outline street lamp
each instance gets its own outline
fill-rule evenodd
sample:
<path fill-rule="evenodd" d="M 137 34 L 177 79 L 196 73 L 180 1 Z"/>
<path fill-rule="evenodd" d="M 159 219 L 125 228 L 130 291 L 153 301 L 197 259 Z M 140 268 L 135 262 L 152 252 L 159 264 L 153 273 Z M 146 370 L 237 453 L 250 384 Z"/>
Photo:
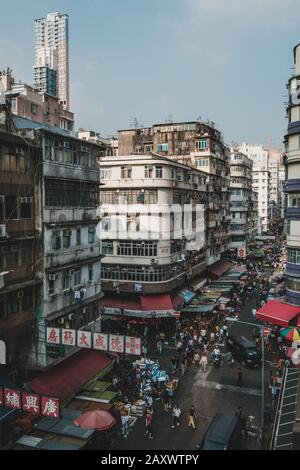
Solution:
<path fill-rule="evenodd" d="M 265 362 L 264 358 L 265 354 L 264 349 L 264 326 L 253 323 L 242 321 L 238 319 L 231 317 L 226 317 L 226 322 L 238 323 L 252 326 L 257 327 L 260 329 L 261 340 L 262 356 L 262 371 L 261 375 L 262 385 L 262 389 L 261 410 L 261 444 L 263 447 L 263 441 L 264 435 L 263 437 L 264 427 L 264 389 L 265 383 L 264 385 L 265 371 Z"/>

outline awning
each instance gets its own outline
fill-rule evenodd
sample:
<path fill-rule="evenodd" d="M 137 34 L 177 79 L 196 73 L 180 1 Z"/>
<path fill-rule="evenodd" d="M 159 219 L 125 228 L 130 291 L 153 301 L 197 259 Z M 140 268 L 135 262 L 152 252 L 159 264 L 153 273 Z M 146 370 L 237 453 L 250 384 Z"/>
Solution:
<path fill-rule="evenodd" d="M 66 359 L 58 365 L 53 367 L 28 383 L 28 388 L 40 394 L 54 397 L 64 399 L 79 391 L 81 387 L 100 372 L 110 366 L 112 362 L 109 358 L 104 355 L 92 350 L 82 350 L 72 356 Z"/>
<path fill-rule="evenodd" d="M 197 295 L 197 294 L 193 292 L 188 290 L 189 289 L 185 289 L 181 291 L 180 290 L 179 296 L 183 298 L 185 303 L 187 304 L 193 300 Z"/>
<path fill-rule="evenodd" d="M 107 308 L 118 309 L 141 309 L 141 304 L 139 300 L 137 300 L 129 298 L 121 298 L 105 297 L 101 299 L 99 303 L 101 307 Z"/>
<path fill-rule="evenodd" d="M 283 326 L 288 326 L 290 321 L 297 316 L 300 312 L 300 306 L 296 307 L 282 302 L 276 301 L 271 300 L 258 310 L 257 309 L 256 317 L 257 319 L 278 325 Z"/>
<path fill-rule="evenodd" d="M 182 313 L 206 313 L 211 313 L 217 306 L 217 304 L 203 304 L 199 305 L 191 305 L 182 309 Z"/>
<path fill-rule="evenodd" d="M 171 296 L 171 298 L 174 309 L 176 309 L 176 310 L 180 308 L 184 305 L 184 299 L 181 297 L 177 295 L 175 296 Z"/>
<path fill-rule="evenodd" d="M 0 406 L 0 421 L 1 423 L 11 419 L 18 416 L 19 414 L 18 410 L 16 409 L 11 409 L 7 407 L 3 406 Z M 10 378 L 0 366 L 0 388 L 2 387 L 6 387 L 12 389 L 13 389 L 17 388 Z"/>
<path fill-rule="evenodd" d="M 166 294 L 161 294 L 163 295 L 148 295 L 146 296 L 142 295 L 140 299 L 141 303 L 142 310 L 145 311 L 153 311 L 157 310 L 160 311 L 169 310 L 173 310 L 173 304 L 170 295 Z"/>
<path fill-rule="evenodd" d="M 232 263 L 229 262 L 224 260 L 220 260 L 215 263 L 207 268 L 208 272 L 214 276 L 220 277 L 223 274 L 228 271 L 232 268 Z"/>

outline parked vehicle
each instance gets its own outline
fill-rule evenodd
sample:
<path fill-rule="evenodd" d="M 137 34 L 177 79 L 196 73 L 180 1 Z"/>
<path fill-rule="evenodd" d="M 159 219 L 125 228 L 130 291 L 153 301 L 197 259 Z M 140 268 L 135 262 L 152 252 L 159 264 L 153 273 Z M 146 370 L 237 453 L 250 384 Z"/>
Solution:
<path fill-rule="evenodd" d="M 256 344 L 243 336 L 237 336 L 229 335 L 227 338 L 227 349 L 231 351 L 234 357 L 239 361 L 240 361 L 243 366 L 252 367 L 261 367 L 261 353 L 257 349 Z"/>
<path fill-rule="evenodd" d="M 221 364 L 221 355 L 214 355 L 213 360 L 213 365 L 217 368 L 219 368 Z"/>
<path fill-rule="evenodd" d="M 240 421 L 236 416 L 228 415 L 217 414 L 214 418 L 203 438 L 203 439 L 199 447 L 202 450 L 237 450 L 240 448 L 241 434 L 241 425 Z"/>

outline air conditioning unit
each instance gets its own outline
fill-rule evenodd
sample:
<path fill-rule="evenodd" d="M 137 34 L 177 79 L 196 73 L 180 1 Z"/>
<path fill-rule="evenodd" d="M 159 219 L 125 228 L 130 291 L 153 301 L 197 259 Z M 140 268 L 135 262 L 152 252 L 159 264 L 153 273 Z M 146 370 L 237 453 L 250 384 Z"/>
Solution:
<path fill-rule="evenodd" d="M 56 274 L 49 274 L 49 280 L 54 281 L 58 278 L 58 275 Z"/>
<path fill-rule="evenodd" d="M 63 318 L 59 318 L 58 321 L 59 324 L 62 325 L 65 323 L 65 317 L 61 317 Z"/>
<path fill-rule="evenodd" d="M 150 263 L 153 264 L 158 264 L 159 261 L 156 259 L 151 259 Z"/>
<path fill-rule="evenodd" d="M 119 284 L 118 281 L 114 281 L 113 283 L 113 287 L 118 287 Z"/>
<path fill-rule="evenodd" d="M 0 224 L 0 238 L 6 238 L 7 236 L 6 225 L 4 224 Z"/>
<path fill-rule="evenodd" d="M 82 313 L 85 314 L 87 313 L 87 308 L 85 307 L 82 308 Z"/>
<path fill-rule="evenodd" d="M 68 315 L 68 320 L 72 320 L 74 318 L 75 314 L 73 313 L 72 313 Z"/>
<path fill-rule="evenodd" d="M 64 142 L 63 147 L 65 148 L 69 148 L 69 142 Z"/>
<path fill-rule="evenodd" d="M 83 152 L 88 152 L 88 148 L 84 146 L 80 146 L 80 151 Z"/>
<path fill-rule="evenodd" d="M 24 150 L 22 148 L 18 147 L 16 147 L 15 152 L 17 154 L 23 154 L 24 152 Z"/>
<path fill-rule="evenodd" d="M 22 298 L 24 295 L 24 291 L 22 290 L 20 291 L 18 291 L 17 294 L 17 298 Z"/>

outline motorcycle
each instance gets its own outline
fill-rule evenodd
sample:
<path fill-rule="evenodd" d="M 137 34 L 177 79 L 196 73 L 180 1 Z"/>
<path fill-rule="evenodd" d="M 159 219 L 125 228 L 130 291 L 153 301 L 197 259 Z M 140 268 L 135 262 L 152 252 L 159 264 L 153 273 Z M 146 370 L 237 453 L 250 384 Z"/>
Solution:
<path fill-rule="evenodd" d="M 217 368 L 219 368 L 221 364 L 221 355 L 217 354 L 219 355 L 215 354 L 213 357 L 213 365 Z"/>

